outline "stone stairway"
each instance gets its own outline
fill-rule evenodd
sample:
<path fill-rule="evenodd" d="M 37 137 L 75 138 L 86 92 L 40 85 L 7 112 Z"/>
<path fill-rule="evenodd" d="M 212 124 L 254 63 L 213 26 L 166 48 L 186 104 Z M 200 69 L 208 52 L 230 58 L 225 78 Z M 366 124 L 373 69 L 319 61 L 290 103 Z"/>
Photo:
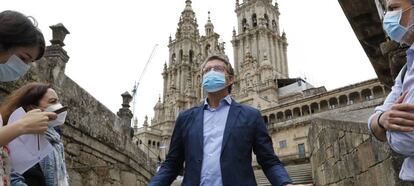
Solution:
<path fill-rule="evenodd" d="M 294 183 L 295 184 L 312 183 L 312 172 L 311 165 L 309 164 L 302 164 L 298 165 L 294 165 L 286 166 L 285 167 Z M 270 182 L 268 180 L 261 169 L 254 171 L 257 183 L 260 186 L 271 186 Z"/>
<path fill-rule="evenodd" d="M 271 185 L 267 178 L 261 169 L 257 169 L 259 170 L 254 170 L 254 172 L 257 184 L 259 185 L 257 186 L 271 186 Z"/>

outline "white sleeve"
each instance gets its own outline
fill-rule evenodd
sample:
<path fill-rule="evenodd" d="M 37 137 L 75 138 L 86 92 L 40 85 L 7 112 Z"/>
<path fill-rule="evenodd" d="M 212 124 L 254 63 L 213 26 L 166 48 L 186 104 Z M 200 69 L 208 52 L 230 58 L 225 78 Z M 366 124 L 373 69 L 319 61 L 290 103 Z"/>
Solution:
<path fill-rule="evenodd" d="M 414 132 L 405 132 L 387 131 L 386 133 L 387 141 L 390 147 L 395 151 L 400 154 L 407 156 L 414 156 L 414 147 L 413 149 L 414 141 Z M 393 87 L 392 91 L 382 106 L 376 108 L 376 110 L 383 111 L 389 110 L 390 108 L 395 102 L 398 98 L 402 92 L 402 85 L 400 75 L 401 77 L 401 71 L 395 82 L 397 83 L 393 86 Z M 410 99 L 412 93 L 410 92 L 407 98 Z M 399 91 L 396 90 L 401 90 Z"/>
<path fill-rule="evenodd" d="M 401 95 L 403 91 L 402 89 L 402 85 L 401 78 L 402 71 L 401 70 L 395 80 L 395 84 L 392 86 L 391 91 L 386 98 L 383 104 L 383 105 L 376 107 L 373 114 L 369 117 L 368 122 L 368 126 L 370 133 L 371 131 L 371 121 L 374 116 L 381 112 L 383 112 L 388 111 Z"/>
<path fill-rule="evenodd" d="M 404 132 L 386 131 L 387 141 L 390 147 L 396 152 L 403 155 L 408 156 L 414 156 L 414 147 L 413 149 L 414 141 L 414 132 Z"/>

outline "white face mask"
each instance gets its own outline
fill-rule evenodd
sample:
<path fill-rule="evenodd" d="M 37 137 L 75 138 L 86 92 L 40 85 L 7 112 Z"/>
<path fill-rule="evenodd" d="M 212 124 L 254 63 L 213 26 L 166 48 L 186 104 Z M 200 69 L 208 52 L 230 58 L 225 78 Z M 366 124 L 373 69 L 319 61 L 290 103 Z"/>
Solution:
<path fill-rule="evenodd" d="M 29 67 L 30 66 L 25 63 L 18 57 L 16 55 L 12 55 L 5 64 L 0 64 L 0 81 L 6 82 L 10 81 L 14 81 L 18 79 L 20 77 L 27 73 Z"/>
<path fill-rule="evenodd" d="M 57 115 L 57 117 L 55 120 L 49 121 L 49 122 L 48 126 L 50 127 L 54 127 L 59 126 L 64 124 L 67 113 L 67 111 L 65 111 Z M 52 112 L 63 107 L 59 102 L 58 104 L 52 105 L 48 107 L 43 111 L 47 112 Z"/>

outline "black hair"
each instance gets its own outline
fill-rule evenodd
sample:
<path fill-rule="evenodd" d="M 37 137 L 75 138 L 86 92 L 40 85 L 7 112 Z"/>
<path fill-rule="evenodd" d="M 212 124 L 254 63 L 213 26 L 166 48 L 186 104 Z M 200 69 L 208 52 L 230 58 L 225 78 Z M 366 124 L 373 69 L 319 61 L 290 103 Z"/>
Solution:
<path fill-rule="evenodd" d="M 0 52 L 4 52 L 9 50 L 15 47 L 39 47 L 39 55 L 34 59 L 39 60 L 43 55 L 45 51 L 45 42 L 44 37 L 41 31 L 37 27 L 35 18 L 25 16 L 25 15 L 19 12 L 10 10 L 5 10 L 7 11 L 0 12 Z"/>

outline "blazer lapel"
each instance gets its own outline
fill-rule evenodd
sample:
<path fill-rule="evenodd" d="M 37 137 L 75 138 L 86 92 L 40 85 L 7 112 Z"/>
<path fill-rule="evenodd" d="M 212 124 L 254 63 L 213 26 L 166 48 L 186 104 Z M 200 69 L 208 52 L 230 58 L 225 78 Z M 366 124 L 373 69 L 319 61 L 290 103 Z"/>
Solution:
<path fill-rule="evenodd" d="M 203 152 L 203 138 L 204 140 L 203 133 L 204 108 L 204 105 L 202 105 L 197 109 L 196 109 L 193 118 L 194 116 L 194 129 L 196 133 L 196 138 L 198 138 L 193 140 L 197 140 L 198 145 L 196 145 L 198 146 L 193 148 L 197 149 L 200 148 L 199 151 L 199 153 L 200 151 L 202 156 Z"/>
<path fill-rule="evenodd" d="M 223 153 L 223 151 L 226 145 L 232 130 L 232 128 L 236 123 L 237 118 L 239 114 L 240 110 L 239 104 L 232 99 L 232 103 L 230 106 L 229 112 L 228 115 L 224 132 L 223 137 L 221 153 Z"/>

